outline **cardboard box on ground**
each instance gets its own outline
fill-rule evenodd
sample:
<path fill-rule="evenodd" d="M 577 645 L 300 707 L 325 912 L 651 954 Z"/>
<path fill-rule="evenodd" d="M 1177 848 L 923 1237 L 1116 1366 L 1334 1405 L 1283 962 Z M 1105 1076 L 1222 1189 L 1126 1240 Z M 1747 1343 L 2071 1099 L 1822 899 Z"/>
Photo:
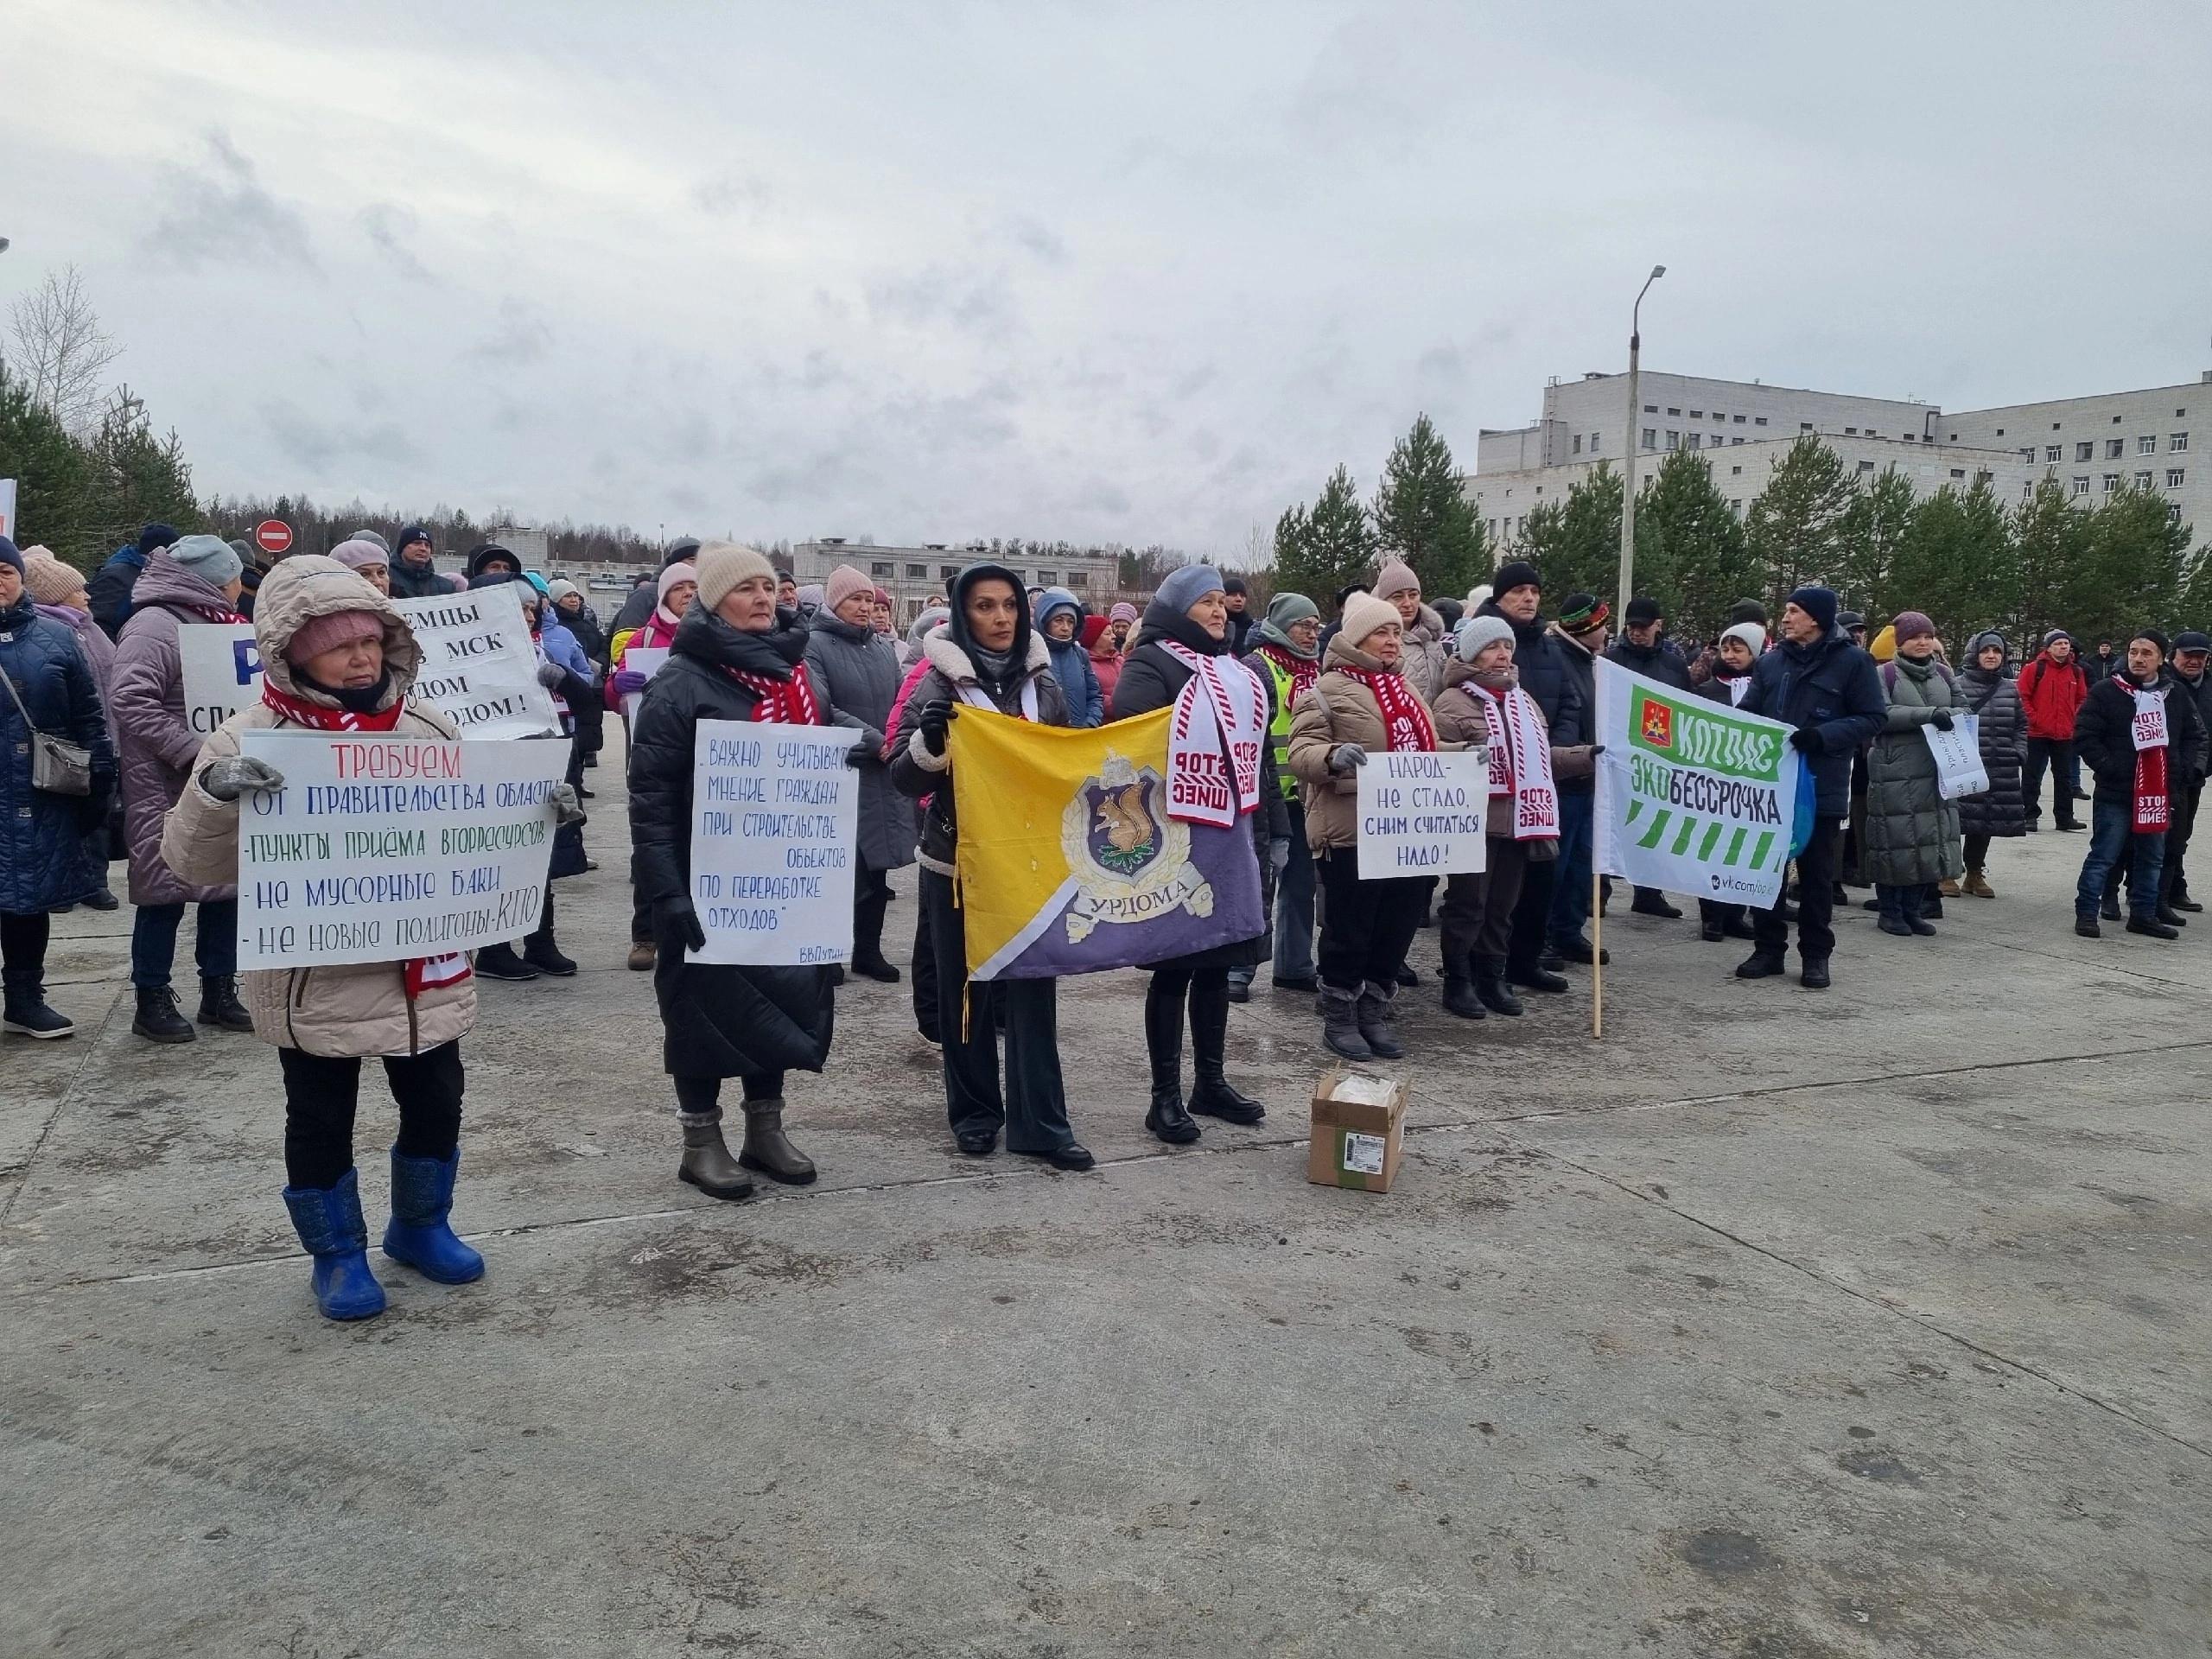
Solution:
<path fill-rule="evenodd" d="M 1396 1078 L 1337 1068 L 1324 1076 L 1313 1096 L 1308 1177 L 1311 1183 L 1387 1193 L 1395 1179 L 1401 1159 L 1408 1095 L 1405 1083 Z"/>

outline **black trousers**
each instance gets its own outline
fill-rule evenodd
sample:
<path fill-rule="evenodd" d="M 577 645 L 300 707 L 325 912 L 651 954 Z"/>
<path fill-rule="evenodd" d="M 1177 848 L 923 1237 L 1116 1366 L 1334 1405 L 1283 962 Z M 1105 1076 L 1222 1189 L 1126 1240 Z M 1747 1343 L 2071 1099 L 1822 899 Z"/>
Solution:
<path fill-rule="evenodd" d="M 853 959 L 856 964 L 881 961 L 881 934 L 886 911 L 892 892 L 887 872 L 859 861 L 856 866 L 854 901 L 855 940 Z"/>
<path fill-rule="evenodd" d="M 2198 779 L 2184 791 L 2176 791 L 2173 800 L 2173 822 L 2168 831 L 2161 879 L 2164 893 L 2169 905 L 2176 898 L 2190 898 L 2183 861 L 2191 839 L 2205 785 L 2204 779 Z"/>
<path fill-rule="evenodd" d="M 1520 893 L 1512 911 L 1508 952 L 1510 966 L 1522 972 L 1534 968 L 1548 944 L 1550 914 L 1559 872 L 1559 861 L 1555 859 L 1528 861 Z"/>
<path fill-rule="evenodd" d="M 1798 856 L 1798 949 L 1802 959 L 1825 959 L 1832 954 L 1834 940 L 1832 925 L 1834 883 L 1839 865 L 1842 819 L 1838 817 L 1816 817 L 1809 842 Z M 1781 915 L 1787 892 L 1786 886 L 1772 907 L 1752 912 L 1757 950 L 1778 955 L 1787 952 L 1789 926 Z"/>
<path fill-rule="evenodd" d="M 1505 957 L 1509 954 L 1515 913 L 1530 864 L 1527 843 L 1497 836 L 1487 836 L 1485 871 L 1448 876 L 1440 914 L 1443 968 L 1447 976 L 1468 976 L 1471 957 Z"/>
<path fill-rule="evenodd" d="M 2028 821 L 2031 825 L 2038 820 L 2043 778 L 2047 766 L 2051 770 L 2053 787 L 2053 818 L 2056 824 L 2067 825 L 2078 822 L 2071 781 L 2075 754 L 2074 741 L 2030 737 L 2028 741 L 2023 785 Z"/>
<path fill-rule="evenodd" d="M 1192 969 L 1161 966 L 1151 970 L 1146 1000 L 1146 1029 L 1149 1059 L 1157 1077 L 1179 1071 L 1182 1031 L 1186 1010 L 1197 1075 L 1201 1080 L 1221 1075 L 1224 1060 L 1230 970 L 1225 967 Z"/>
<path fill-rule="evenodd" d="M 0 914 L 0 976 L 9 1000 L 35 1001 L 43 994 L 43 970 L 50 934 L 50 915 L 41 912 L 31 914 Z"/>
<path fill-rule="evenodd" d="M 1963 836 L 1962 842 L 1964 868 L 1969 872 L 1983 872 L 1986 868 L 1986 864 L 1992 837 L 1985 834 L 1970 834 Z"/>
<path fill-rule="evenodd" d="M 1332 849 L 1318 860 L 1318 873 L 1326 899 L 1319 951 L 1319 975 L 1325 988 L 1356 993 L 1365 982 L 1389 988 L 1414 939 L 1435 884 L 1433 877 L 1409 877 L 1362 880 L 1358 875 L 1357 848 Z"/>
<path fill-rule="evenodd" d="M 280 1047 L 279 1060 L 286 1093 L 284 1154 L 289 1185 L 299 1189 L 328 1189 L 355 1165 L 353 1142 L 362 1059 L 315 1056 L 295 1048 Z M 405 1156 L 445 1160 L 457 1149 L 465 1078 L 457 1040 L 411 1057 L 384 1057 L 382 1064 L 400 1115 L 397 1150 Z"/>
<path fill-rule="evenodd" d="M 686 1116 L 720 1117 L 720 1095 L 722 1078 L 678 1076 L 672 1077 L 679 1113 Z M 741 1076 L 740 1080 L 745 1102 L 781 1099 L 786 1073 L 780 1071 Z"/>
<path fill-rule="evenodd" d="M 911 963 L 910 984 L 917 1031 L 926 1041 L 938 1044 L 942 1040 L 938 1020 L 938 986 L 931 909 L 925 902 L 918 907 Z"/>
<path fill-rule="evenodd" d="M 956 1133 L 995 1133 L 1003 1126 L 1009 1151 L 1050 1152 L 1075 1143 L 1067 1114 L 1057 1032 L 1056 980 L 1021 979 L 970 984 L 964 961 L 964 926 L 950 878 L 925 868 L 920 879 L 923 909 L 930 920 L 938 991 L 938 1014 L 948 1119 Z M 999 1014 L 1002 1009 L 1005 1036 L 1005 1088 L 1001 1092 L 998 1045 Z"/>

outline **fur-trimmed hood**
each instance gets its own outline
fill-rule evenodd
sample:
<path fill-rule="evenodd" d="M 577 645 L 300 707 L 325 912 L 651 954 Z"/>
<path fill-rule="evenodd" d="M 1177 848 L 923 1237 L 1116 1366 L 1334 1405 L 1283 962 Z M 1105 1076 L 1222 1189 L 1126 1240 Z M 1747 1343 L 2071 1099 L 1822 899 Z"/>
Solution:
<path fill-rule="evenodd" d="M 387 690 L 378 708 L 386 709 L 406 696 L 421 670 L 422 652 L 410 627 L 390 601 L 353 569 L 326 556 L 297 556 L 283 561 L 264 578 L 255 603 L 255 634 L 265 677 L 278 691 L 308 702 L 337 709 L 337 699 L 297 680 L 284 652 L 298 631 L 315 618 L 353 611 L 371 611 L 382 620 Z"/>

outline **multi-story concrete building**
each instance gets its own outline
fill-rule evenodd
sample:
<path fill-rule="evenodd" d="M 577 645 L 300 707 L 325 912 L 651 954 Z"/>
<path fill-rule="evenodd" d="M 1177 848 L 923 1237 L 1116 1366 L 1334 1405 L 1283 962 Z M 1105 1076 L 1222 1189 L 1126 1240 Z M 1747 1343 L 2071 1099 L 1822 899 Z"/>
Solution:
<path fill-rule="evenodd" d="M 1641 377 L 1637 416 L 1630 422 L 1625 375 L 1592 374 L 1545 388 L 1541 417 L 1524 428 L 1479 432 L 1476 472 L 1464 484 L 1496 546 L 1510 549 L 1528 513 L 1543 500 L 1562 496 L 1603 461 L 1619 468 L 1630 436 L 1638 449 L 1640 484 L 1648 484 L 1654 462 L 1676 449 L 1726 452 L 1710 457 L 1715 483 L 1742 513 L 1789 446 L 1805 434 L 1818 434 L 1862 476 L 1896 467 L 1924 496 L 1948 485 L 1965 489 L 1985 476 L 2002 499 L 2017 505 L 2046 476 L 2057 478 L 2077 503 L 2088 505 L 2129 483 L 2164 493 L 2171 515 L 2212 538 L 2212 470 L 2190 464 L 2191 429 L 2200 449 L 2212 440 L 2212 372 L 2198 383 L 1948 415 L 1936 404 L 1649 372 Z"/>
<path fill-rule="evenodd" d="M 932 596 L 944 594 L 958 570 L 988 553 L 985 543 L 937 543 L 912 547 L 885 547 L 852 543 L 842 537 L 825 537 L 793 544 L 792 571 L 800 585 L 824 582 L 836 565 L 851 564 L 893 594 L 894 612 L 902 626 L 910 622 Z M 1001 561 L 1027 585 L 1065 587 L 1094 609 L 1111 601 L 1118 575 L 1118 556 L 1103 549 L 1066 550 L 1001 555 Z"/>

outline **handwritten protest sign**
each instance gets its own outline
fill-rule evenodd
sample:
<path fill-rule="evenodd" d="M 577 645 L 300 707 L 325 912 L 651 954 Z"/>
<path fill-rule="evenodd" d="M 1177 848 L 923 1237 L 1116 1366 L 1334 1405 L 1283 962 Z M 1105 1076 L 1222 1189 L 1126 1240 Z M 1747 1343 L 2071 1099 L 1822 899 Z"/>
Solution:
<path fill-rule="evenodd" d="M 1773 904 L 1792 851 L 1803 765 L 1789 741 L 1789 726 L 1662 685 L 1601 658 L 1595 665 L 1599 711 L 1596 818 L 1596 868 L 1640 885 L 1761 908 Z"/>
<path fill-rule="evenodd" d="M 557 734 L 560 727 L 550 692 L 537 681 L 537 658 L 518 597 L 509 583 L 468 593 L 391 601 L 413 631 L 423 659 L 411 696 L 441 708 L 469 738 L 520 737 Z M 200 735 L 212 733 L 238 707 L 259 701 L 262 667 L 251 624 L 192 624 L 178 629 L 182 690 L 188 719 Z"/>
<path fill-rule="evenodd" d="M 535 929 L 542 911 L 555 829 L 551 791 L 563 779 L 568 752 L 563 744 L 484 741 L 448 742 L 359 734 L 257 729 L 240 734 L 241 753 L 272 765 L 286 779 L 283 790 L 246 792 L 239 800 L 238 962 L 246 969 L 399 960 L 468 950 L 524 936 Z"/>
<path fill-rule="evenodd" d="M 1952 799 L 1984 791 L 1991 786 L 1989 778 L 1980 756 L 1978 736 L 1980 716 L 1970 713 L 1956 713 L 1951 730 L 1942 731 L 1931 724 L 1920 728 L 1932 753 L 1937 769 L 1940 798 Z"/>
<path fill-rule="evenodd" d="M 536 678 L 538 659 L 514 584 L 508 583 L 461 594 L 392 601 L 412 629 L 423 657 L 414 695 L 436 705 L 459 725 L 465 738 L 521 737 L 557 733 L 561 729 L 550 694 Z"/>
<path fill-rule="evenodd" d="M 641 674 L 650 680 L 666 665 L 670 654 L 668 647 L 645 647 L 632 645 L 626 652 L 622 660 L 622 669 Z M 642 698 L 642 692 L 632 692 L 625 695 L 622 700 L 625 718 L 634 719 Z"/>
<path fill-rule="evenodd" d="M 1359 877 L 1363 880 L 1482 872 L 1486 867 L 1485 814 L 1491 788 L 1486 750 L 1447 753 L 1372 753 L 1357 771 Z"/>
<path fill-rule="evenodd" d="M 203 738 L 214 731 L 239 708 L 260 701 L 262 664 L 251 624 L 192 623 L 178 626 L 177 634 L 186 721 L 195 734 Z"/>
<path fill-rule="evenodd" d="M 687 959 L 707 963 L 800 964 L 835 963 L 850 957 L 853 941 L 854 849 L 857 827 L 858 775 L 845 761 L 856 732 L 779 723 L 700 721 L 696 732 L 690 869 L 691 898 L 708 944 Z"/>

